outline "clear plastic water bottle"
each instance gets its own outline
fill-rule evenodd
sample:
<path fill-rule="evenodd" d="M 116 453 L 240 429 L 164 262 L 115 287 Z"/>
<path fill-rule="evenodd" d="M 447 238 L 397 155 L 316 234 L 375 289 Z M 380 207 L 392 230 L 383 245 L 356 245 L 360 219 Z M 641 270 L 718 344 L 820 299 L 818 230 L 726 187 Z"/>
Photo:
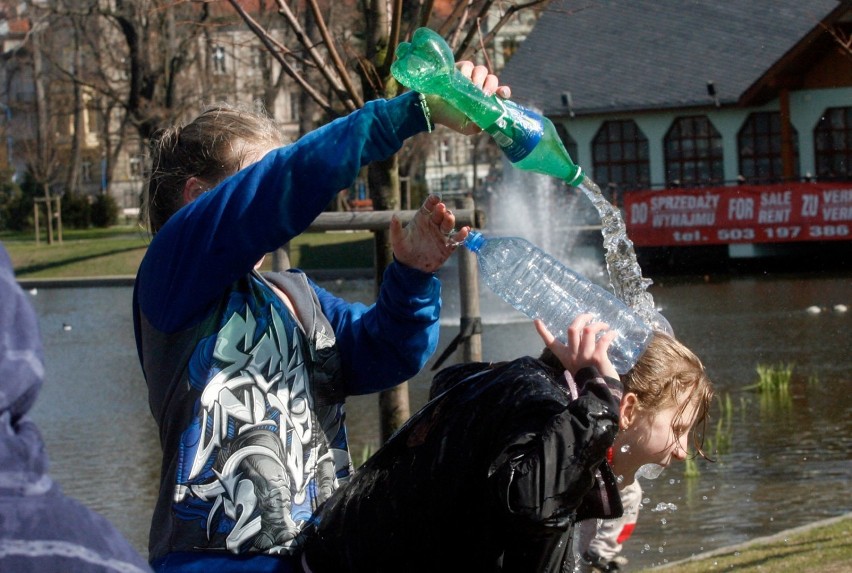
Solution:
<path fill-rule="evenodd" d="M 391 72 L 400 83 L 423 94 L 437 95 L 463 113 L 494 139 L 508 159 L 518 168 L 555 177 L 577 187 L 585 179 L 582 171 L 570 158 L 551 120 L 511 101 L 502 99 L 493 94 L 487 96 L 456 69 L 452 51 L 440 35 L 428 28 L 419 28 L 414 32 L 411 43 L 400 43 L 396 52 L 397 58 L 392 65 Z"/>
<path fill-rule="evenodd" d="M 482 280 L 501 298 L 531 318 L 540 318 L 552 333 L 564 342 L 567 328 L 580 313 L 591 313 L 597 321 L 605 322 L 618 334 L 609 347 L 609 358 L 619 374 L 625 374 L 636 362 L 649 343 L 653 333 L 652 328 L 633 310 L 611 293 L 570 269 L 525 239 L 514 237 L 499 237 L 487 238 L 477 231 L 471 231 L 463 245 L 476 254 Z"/>

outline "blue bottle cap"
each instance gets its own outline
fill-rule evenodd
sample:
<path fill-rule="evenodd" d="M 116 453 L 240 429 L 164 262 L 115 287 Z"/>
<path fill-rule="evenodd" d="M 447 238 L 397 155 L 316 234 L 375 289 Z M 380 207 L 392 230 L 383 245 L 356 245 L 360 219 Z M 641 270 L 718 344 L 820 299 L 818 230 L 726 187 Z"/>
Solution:
<path fill-rule="evenodd" d="M 468 235 L 463 244 L 467 248 L 472 252 L 477 253 L 485 243 L 487 239 L 483 236 L 481 232 L 471 230 Z"/>

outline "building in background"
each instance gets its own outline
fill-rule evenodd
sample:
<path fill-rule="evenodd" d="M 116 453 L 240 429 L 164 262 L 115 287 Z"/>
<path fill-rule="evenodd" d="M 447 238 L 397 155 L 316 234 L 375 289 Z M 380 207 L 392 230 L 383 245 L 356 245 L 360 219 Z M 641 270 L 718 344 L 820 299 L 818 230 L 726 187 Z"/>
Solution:
<path fill-rule="evenodd" d="M 138 213 L 149 165 L 147 144 L 158 128 L 191 117 L 205 104 L 223 102 L 263 106 L 277 120 L 288 140 L 328 119 L 308 98 L 227 2 L 171 2 L 164 0 L 117 2 L 113 0 L 0 0 L 0 105 L 0 133 L 6 144 L 0 155 L 0 164 L 11 166 L 20 181 L 25 173 L 37 174 L 39 194 L 44 188 L 57 197 L 110 195 L 130 219 Z M 469 194 L 501 168 L 501 154 L 485 136 L 473 140 L 442 129 L 414 153 L 403 177 L 410 201 L 411 186 L 449 194 Z M 521 2 L 495 3 L 489 15 L 476 25 L 474 59 L 498 72 L 534 24 L 539 9 L 514 9 Z M 272 2 L 248 0 L 240 4 L 280 45 L 297 45 L 285 40 L 292 32 Z M 364 180 L 350 190 L 348 208 L 370 207 L 370 197 Z M 346 21 L 353 2 L 334 2 L 335 26 Z M 439 1 L 434 4 L 438 18 L 448 16 L 459 3 Z M 345 30 L 342 43 L 358 43 L 358 37 Z M 483 47 L 481 39 L 496 29 L 495 39 Z M 305 63 L 302 74 L 319 74 Z M 318 77 L 315 86 L 325 85 Z M 506 13 L 512 17 L 500 23 Z"/>
<path fill-rule="evenodd" d="M 485 134 L 474 138 L 460 135 L 448 129 L 440 129 L 436 134 L 426 156 L 424 178 L 429 191 L 450 197 L 459 195 L 478 194 L 502 169 L 502 155 Z M 518 10 L 497 32 L 492 42 L 483 49 L 478 50 L 472 58 L 476 63 L 486 65 L 495 73 L 500 74 L 506 63 L 522 43 L 534 25 L 541 11 L 537 9 Z M 506 5 L 497 2 L 486 19 L 481 23 L 479 35 L 484 36 L 493 30 L 503 16 Z"/>
<path fill-rule="evenodd" d="M 551 2 L 501 75 L 504 82 L 512 86 L 515 101 L 537 109 L 553 120 L 575 162 L 623 208 L 631 240 L 646 254 L 670 257 L 677 251 L 690 258 L 702 248 L 718 255 L 720 247 L 731 257 L 778 253 L 780 244 L 793 249 L 794 243 L 833 244 L 852 240 L 852 4 L 847 0 L 758 0 L 750 2 L 706 2 L 698 0 L 603 0 L 589 4 L 558 0 Z"/>
<path fill-rule="evenodd" d="M 192 116 L 205 104 L 224 102 L 265 107 L 279 122 L 286 138 L 294 139 L 299 134 L 298 92 L 286 82 L 278 65 L 227 3 L 177 3 L 166 10 L 156 10 L 150 2 L 115 3 L 109 0 L 39 1 L 0 0 L 0 132 L 5 144 L 0 155 L 0 164 L 13 170 L 18 183 L 27 172 L 57 196 L 76 194 L 91 197 L 108 193 L 130 218 L 137 213 L 148 170 L 147 142 L 158 128 Z M 266 13 L 267 21 L 277 23 L 281 17 L 274 11 Z M 250 2 L 258 18 L 264 16 L 257 2 Z"/>

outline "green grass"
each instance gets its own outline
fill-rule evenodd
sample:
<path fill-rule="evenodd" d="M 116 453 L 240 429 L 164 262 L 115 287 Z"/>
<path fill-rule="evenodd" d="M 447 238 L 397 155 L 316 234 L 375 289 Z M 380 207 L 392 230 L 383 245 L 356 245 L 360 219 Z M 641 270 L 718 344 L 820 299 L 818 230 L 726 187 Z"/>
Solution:
<path fill-rule="evenodd" d="M 735 571 L 739 573 L 836 573 L 852 571 L 852 545 L 848 541 L 852 528 L 852 518 L 848 515 L 839 520 L 809 528 L 800 528 L 748 544 L 717 551 L 697 559 L 675 563 L 665 567 L 642 570 L 647 572 L 663 570 L 681 573 L 701 573 L 715 571 Z"/>
<path fill-rule="evenodd" d="M 49 246 L 43 237 L 40 244 L 36 245 L 33 233 L 0 233 L 0 238 L 10 255 L 18 278 L 42 279 L 117 276 L 134 276 L 147 248 L 149 236 L 137 226 L 117 226 L 106 229 L 64 230 L 62 244 L 56 242 Z M 368 268 L 373 267 L 374 251 L 372 232 L 355 232 L 306 233 L 293 240 L 290 246 L 291 266 L 305 269 Z M 267 257 L 266 268 L 271 263 Z"/>
<path fill-rule="evenodd" d="M 756 368 L 758 379 L 757 387 L 759 392 L 787 392 L 792 378 L 793 368 L 793 364 L 784 364 L 770 365 L 758 364 Z"/>

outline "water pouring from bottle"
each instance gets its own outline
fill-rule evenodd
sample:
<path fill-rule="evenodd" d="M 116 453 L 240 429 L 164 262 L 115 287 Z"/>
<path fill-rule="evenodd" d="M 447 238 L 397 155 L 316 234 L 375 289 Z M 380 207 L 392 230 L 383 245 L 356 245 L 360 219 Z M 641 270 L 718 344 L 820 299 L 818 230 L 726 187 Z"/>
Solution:
<path fill-rule="evenodd" d="M 438 95 L 466 115 L 493 138 L 508 159 L 519 169 L 552 176 L 580 189 L 590 199 L 601 218 L 607 269 L 614 294 L 631 307 L 653 328 L 671 333 L 671 327 L 655 308 L 653 299 L 647 289 L 653 281 L 643 277 L 619 210 L 604 198 L 599 187 L 571 160 L 550 119 L 508 100 L 485 94 L 464 78 L 456 68 L 453 53 L 442 37 L 428 28 L 420 28 L 414 32 L 411 43 L 401 43 L 397 49 L 397 57 L 390 70 L 400 83 L 421 93 Z"/>

